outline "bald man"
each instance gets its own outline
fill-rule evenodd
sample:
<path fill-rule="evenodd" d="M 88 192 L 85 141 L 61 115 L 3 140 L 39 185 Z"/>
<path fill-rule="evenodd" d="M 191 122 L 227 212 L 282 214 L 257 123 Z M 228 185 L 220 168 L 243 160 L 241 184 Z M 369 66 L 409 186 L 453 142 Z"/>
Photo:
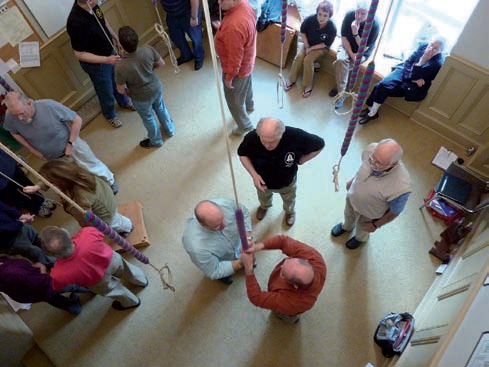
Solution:
<path fill-rule="evenodd" d="M 235 214 L 237 207 L 234 200 L 226 198 L 217 198 L 215 199 L 203 200 L 196 205 L 193 216 L 187 220 L 186 227 L 182 239 L 184 247 L 193 263 L 209 278 L 215 280 L 219 279 L 223 283 L 228 285 L 233 282 L 232 277 L 233 274 L 243 268 L 242 264 L 239 258 L 241 250 L 241 244 L 236 221 Z M 248 209 L 241 205 L 245 221 L 245 228 L 250 238 L 252 229 L 251 220 Z"/>
<path fill-rule="evenodd" d="M 363 243 L 368 241 L 369 235 L 395 219 L 403 210 L 412 190 L 410 177 L 408 172 L 401 160 L 403 153 L 401 146 L 394 139 L 384 139 L 379 142 L 369 144 L 362 154 L 362 165 L 356 174 L 346 185 L 347 193 L 344 214 L 344 221 L 334 226 L 331 231 L 332 236 L 337 237 L 347 232 L 353 232 L 346 244 L 347 249 L 356 249 Z"/>
<path fill-rule="evenodd" d="M 283 201 L 283 208 L 285 212 L 285 221 L 288 226 L 292 226 L 295 222 L 296 179 L 298 167 L 318 155 L 324 147 L 325 143 L 321 137 L 308 133 L 301 129 L 285 126 L 281 120 L 271 117 L 266 117 L 259 120 L 256 130 L 247 134 L 238 149 L 238 154 L 241 162 L 252 178 L 256 189 L 260 205 L 256 214 L 257 220 L 262 220 L 271 206 L 273 193 L 279 193 Z"/>
<path fill-rule="evenodd" d="M 247 293 L 250 300 L 255 306 L 271 310 L 276 316 L 288 323 L 298 323 L 301 314 L 307 311 L 313 307 L 324 285 L 327 271 L 325 261 L 319 252 L 313 248 L 288 236 L 278 235 L 265 240 L 249 247 L 248 251 L 241 254 L 241 260 L 245 269 Z M 271 273 L 268 284 L 268 291 L 262 291 L 254 274 L 254 253 L 263 250 L 274 250 L 274 249 L 282 251 L 287 257 L 280 262 Z"/>

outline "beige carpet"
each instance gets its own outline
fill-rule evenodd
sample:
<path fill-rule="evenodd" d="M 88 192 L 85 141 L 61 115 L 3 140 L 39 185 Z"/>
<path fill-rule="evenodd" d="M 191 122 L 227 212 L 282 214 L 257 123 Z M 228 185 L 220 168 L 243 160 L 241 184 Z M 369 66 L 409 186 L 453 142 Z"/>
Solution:
<path fill-rule="evenodd" d="M 149 287 L 138 292 L 143 302 L 139 309 L 123 312 L 112 311 L 109 299 L 82 295 L 83 313 L 75 317 L 42 303 L 20 315 L 33 331 L 37 342 L 57 366 L 84 367 L 104 366 L 233 367 L 299 366 L 360 367 L 369 362 L 381 367 L 385 361 L 371 337 L 380 318 L 390 311 L 414 311 L 435 276 L 434 271 L 440 262 L 427 253 L 443 228 L 442 222 L 417 209 L 423 198 L 442 172 L 429 163 L 441 144 L 461 154 L 457 147 L 416 124 L 387 106 L 380 110 L 381 119 L 357 130 L 348 153 L 343 160 L 340 173 L 341 192 L 334 192 L 331 172 L 340 155 L 340 149 L 348 119 L 334 114 L 327 93 L 333 84 L 333 76 L 322 71 L 315 76 L 315 88 L 310 98 L 302 99 L 300 83 L 285 96 L 284 107 L 279 109 L 276 100 L 277 68 L 258 59 L 254 76 L 255 112 L 251 115 L 255 122 L 262 116 L 278 116 L 288 124 L 321 135 L 326 141 L 326 148 L 318 157 L 300 168 L 296 225 L 290 229 L 284 226 L 280 198 L 276 197 L 272 209 L 261 223 L 254 222 L 255 237 L 262 238 L 283 233 L 314 246 L 324 255 L 328 268 L 326 284 L 315 307 L 303 316 L 297 325 L 290 326 L 271 316 L 269 312 L 252 306 L 246 296 L 244 276 L 237 273 L 231 286 L 208 280 L 190 261 L 181 244 L 181 237 L 186 220 L 198 200 L 233 195 L 213 70 L 208 58 L 203 69 L 195 73 L 192 63 L 182 65 L 180 74 L 175 74 L 169 65 L 160 71 L 166 103 L 176 124 L 176 134 L 159 149 L 145 151 L 137 143 L 145 137 L 145 130 L 136 113 L 119 112 L 125 126 L 119 129 L 111 128 L 100 115 L 81 132 L 96 153 L 115 173 L 120 186 L 119 201 L 137 200 L 143 201 L 145 219 L 151 245 L 142 251 L 157 268 L 168 262 L 174 276 L 175 293 L 163 290 L 157 273 L 148 266 L 141 265 L 151 281 Z M 345 193 L 344 184 L 358 169 L 361 150 L 369 143 L 387 137 L 396 138 L 406 149 L 405 162 L 412 175 L 414 191 L 404 213 L 395 221 L 375 233 L 368 244 L 354 251 L 344 248 L 345 236 L 333 240 L 329 234 L 331 227 L 342 219 Z M 240 165 L 235 152 L 241 139 L 231 138 L 232 159 L 240 201 L 255 214 L 257 201 L 250 177 Z M 269 273 L 282 255 L 271 251 L 258 254 L 257 277 L 264 288 Z M 38 229 L 47 224 L 66 225 L 72 232 L 78 226 L 60 209 L 52 219 L 36 221 Z M 232 127 L 229 111 L 224 110 L 228 128 Z"/>

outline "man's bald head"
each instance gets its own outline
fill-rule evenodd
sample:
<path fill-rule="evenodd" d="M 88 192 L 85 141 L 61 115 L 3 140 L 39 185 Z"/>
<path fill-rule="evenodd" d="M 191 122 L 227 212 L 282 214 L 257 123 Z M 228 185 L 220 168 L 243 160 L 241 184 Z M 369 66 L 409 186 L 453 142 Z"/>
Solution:
<path fill-rule="evenodd" d="M 391 165 L 396 163 L 402 158 L 403 154 L 403 150 L 401 146 L 393 139 L 387 138 L 389 139 L 384 139 L 379 142 L 374 150 L 375 157 L 380 161 Z"/>
<path fill-rule="evenodd" d="M 208 200 L 205 200 L 198 203 L 195 208 L 194 212 L 197 219 L 202 226 L 210 230 L 217 231 L 223 230 L 226 225 L 224 219 L 224 215 L 221 209 L 218 205 L 213 202 Z"/>
<path fill-rule="evenodd" d="M 265 117 L 260 119 L 257 125 L 256 131 L 258 135 L 263 146 L 268 150 L 274 150 L 279 144 L 283 134 L 285 130 L 285 126 L 283 122 L 279 119 L 272 117 Z"/>
<path fill-rule="evenodd" d="M 288 258 L 283 262 L 281 272 L 282 276 L 288 281 L 293 284 L 299 287 L 305 287 L 311 284 L 314 278 L 314 272 L 313 268 L 310 263 L 306 260 L 299 258 Z"/>

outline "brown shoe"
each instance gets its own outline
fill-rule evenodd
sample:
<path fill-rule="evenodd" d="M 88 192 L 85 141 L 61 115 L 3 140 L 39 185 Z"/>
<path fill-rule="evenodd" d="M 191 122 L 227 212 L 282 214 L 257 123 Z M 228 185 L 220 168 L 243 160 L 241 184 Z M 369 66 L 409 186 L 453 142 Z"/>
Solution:
<path fill-rule="evenodd" d="M 295 222 L 295 214 L 286 214 L 285 219 L 287 225 L 289 226 L 293 226 Z"/>
<path fill-rule="evenodd" d="M 260 208 L 259 206 L 256 213 L 256 217 L 258 220 L 262 220 L 265 216 L 267 212 L 268 209 L 265 209 L 260 206 Z"/>

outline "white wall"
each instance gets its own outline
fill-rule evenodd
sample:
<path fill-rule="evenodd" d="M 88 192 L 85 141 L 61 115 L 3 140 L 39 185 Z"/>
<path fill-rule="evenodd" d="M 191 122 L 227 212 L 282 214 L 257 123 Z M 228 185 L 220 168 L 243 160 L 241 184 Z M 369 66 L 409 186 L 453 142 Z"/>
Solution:
<path fill-rule="evenodd" d="M 453 48 L 450 54 L 459 56 L 489 70 L 489 36 L 488 27 L 489 1 L 485 0 L 479 0 L 479 1 L 475 8 L 457 42 Z M 463 7 L 463 1 L 458 4 Z"/>

